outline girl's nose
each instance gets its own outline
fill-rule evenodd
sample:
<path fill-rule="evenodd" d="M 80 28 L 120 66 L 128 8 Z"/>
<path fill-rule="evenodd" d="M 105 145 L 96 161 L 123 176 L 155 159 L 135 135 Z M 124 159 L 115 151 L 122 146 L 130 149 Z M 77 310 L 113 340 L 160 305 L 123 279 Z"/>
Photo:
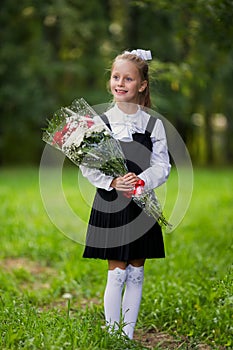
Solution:
<path fill-rule="evenodd" d="M 124 81 L 123 78 L 119 78 L 118 82 L 118 86 L 123 86 L 124 85 Z"/>

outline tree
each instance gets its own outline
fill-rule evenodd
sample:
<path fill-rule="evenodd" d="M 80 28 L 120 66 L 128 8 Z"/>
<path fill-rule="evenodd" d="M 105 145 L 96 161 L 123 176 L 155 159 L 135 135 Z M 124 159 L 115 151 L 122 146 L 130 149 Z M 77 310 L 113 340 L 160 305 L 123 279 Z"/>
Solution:
<path fill-rule="evenodd" d="M 41 138 L 41 129 L 52 112 L 62 105 L 68 105 L 74 98 L 83 96 L 92 105 L 110 100 L 106 87 L 107 78 L 106 69 L 115 55 L 126 49 L 143 48 L 152 50 L 154 60 L 150 65 L 155 78 L 151 81 L 152 100 L 158 111 L 171 120 L 183 137 L 191 151 L 195 140 L 195 136 L 192 115 L 202 114 L 205 122 L 206 160 L 209 164 L 214 161 L 214 146 L 212 120 L 214 114 L 219 113 L 226 115 L 228 122 L 228 161 L 232 161 L 233 152 L 232 129 L 232 117 L 233 103 L 231 95 L 233 60 L 231 44 L 233 32 L 232 20 L 233 8 L 231 0 L 176 0 L 172 1 L 162 0 L 129 1 L 123 0 L 109 1 L 61 0 L 21 1 L 3 0 L 1 4 L 0 23 L 3 30 L 0 34 L 2 46 L 0 53 L 0 75 L 1 79 L 0 98 L 1 111 L 0 126 L 0 163 L 30 162 L 39 160 L 43 145 Z"/>
<path fill-rule="evenodd" d="M 107 30 L 105 8 L 96 1 L 83 1 L 75 2 L 63 0 L 59 1 L 37 1 L 32 4 L 27 0 L 23 0 L 17 3 L 12 0 L 2 2 L 1 6 L 0 21 L 2 27 L 6 28 L 1 34 L 2 49 L 0 55 L 1 68 L 0 73 L 2 84 L 0 92 L 1 115 L 0 124 L 0 149 L 1 153 L 0 162 L 7 163 L 31 162 L 39 158 L 43 144 L 41 140 L 41 129 L 46 120 L 54 109 L 61 105 L 70 103 L 75 97 L 84 96 L 92 103 L 97 102 L 101 90 L 104 91 L 105 87 L 103 76 L 104 72 L 104 62 L 100 59 L 101 51 L 101 46 L 106 36 Z"/>

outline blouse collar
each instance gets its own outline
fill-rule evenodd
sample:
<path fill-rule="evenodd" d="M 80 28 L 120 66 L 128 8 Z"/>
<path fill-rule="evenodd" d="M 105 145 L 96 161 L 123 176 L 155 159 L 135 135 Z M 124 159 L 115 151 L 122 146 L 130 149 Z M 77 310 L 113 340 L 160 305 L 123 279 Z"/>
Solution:
<path fill-rule="evenodd" d="M 139 106 L 137 112 L 133 114 L 127 114 L 125 113 L 115 104 L 113 108 L 106 112 L 106 114 L 108 117 L 109 121 L 111 125 L 113 135 L 116 139 L 120 139 L 122 141 L 133 141 L 132 134 L 137 133 L 144 133 L 145 131 L 145 126 L 143 129 L 143 124 L 142 111 Z"/>

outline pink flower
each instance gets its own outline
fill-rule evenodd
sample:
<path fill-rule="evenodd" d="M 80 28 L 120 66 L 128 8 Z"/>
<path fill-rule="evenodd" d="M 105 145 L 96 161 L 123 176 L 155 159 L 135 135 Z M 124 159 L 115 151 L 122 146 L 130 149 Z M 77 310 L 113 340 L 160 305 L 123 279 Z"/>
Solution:
<path fill-rule="evenodd" d="M 64 136 L 69 130 L 69 127 L 67 123 L 63 128 L 61 132 Z"/>
<path fill-rule="evenodd" d="M 63 135 L 62 131 L 57 131 L 54 135 L 53 140 L 53 144 L 57 144 L 61 147 L 63 143 Z"/>
<path fill-rule="evenodd" d="M 90 128 L 94 125 L 94 122 L 89 115 L 84 116 L 86 117 L 87 121 L 87 127 Z"/>

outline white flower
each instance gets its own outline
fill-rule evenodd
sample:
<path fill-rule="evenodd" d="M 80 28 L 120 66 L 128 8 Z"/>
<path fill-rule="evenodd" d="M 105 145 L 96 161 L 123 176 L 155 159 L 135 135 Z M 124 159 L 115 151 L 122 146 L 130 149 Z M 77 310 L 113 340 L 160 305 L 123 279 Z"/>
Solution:
<path fill-rule="evenodd" d="M 70 293 L 64 293 L 62 296 L 62 298 L 67 299 L 72 299 L 72 294 Z"/>
<path fill-rule="evenodd" d="M 91 133 L 96 132 L 100 132 L 106 130 L 106 128 L 101 124 L 94 124 L 87 130 Z"/>
<path fill-rule="evenodd" d="M 65 142 L 62 147 L 62 150 L 64 150 L 68 148 L 72 145 L 75 144 L 73 145 L 79 146 L 83 140 L 83 139 L 85 135 L 85 129 L 83 128 L 77 128 L 76 130 L 72 132 L 70 136 L 69 136 Z"/>

